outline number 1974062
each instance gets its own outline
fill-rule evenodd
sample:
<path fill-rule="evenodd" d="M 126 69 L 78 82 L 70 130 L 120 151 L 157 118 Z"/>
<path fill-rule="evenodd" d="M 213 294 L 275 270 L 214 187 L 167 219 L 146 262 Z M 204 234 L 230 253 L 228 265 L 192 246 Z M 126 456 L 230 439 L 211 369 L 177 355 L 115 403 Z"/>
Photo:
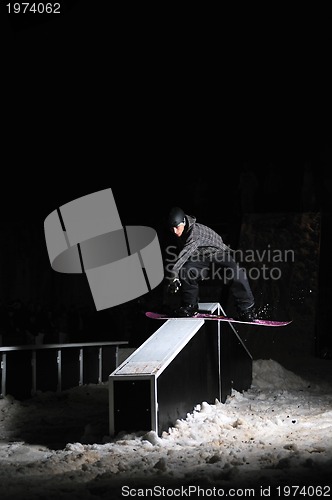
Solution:
<path fill-rule="evenodd" d="M 51 2 L 46 3 L 40 2 L 36 3 L 20 2 L 10 3 L 6 4 L 7 9 L 9 14 L 27 14 L 31 13 L 38 14 L 60 14 L 60 2 L 54 3 L 49 3 Z"/>

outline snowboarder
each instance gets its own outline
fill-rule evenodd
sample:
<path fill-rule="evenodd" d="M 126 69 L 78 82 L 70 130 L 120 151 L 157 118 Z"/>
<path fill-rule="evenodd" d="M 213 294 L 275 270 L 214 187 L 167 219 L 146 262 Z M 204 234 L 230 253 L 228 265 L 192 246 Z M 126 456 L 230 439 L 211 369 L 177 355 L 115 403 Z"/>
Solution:
<path fill-rule="evenodd" d="M 167 289 L 170 294 L 180 292 L 182 305 L 175 310 L 173 314 L 177 317 L 192 317 L 198 312 L 199 292 L 199 282 L 206 277 L 214 266 L 214 274 L 219 277 L 218 270 L 224 270 L 230 283 L 230 290 L 233 295 L 238 314 L 238 318 L 242 321 L 253 321 L 256 317 L 254 297 L 249 284 L 245 270 L 238 265 L 231 255 L 231 250 L 223 241 L 220 235 L 207 226 L 196 222 L 196 218 L 187 214 L 179 207 L 173 207 L 168 216 L 168 226 L 177 239 L 178 252 L 167 259 L 168 282 Z"/>

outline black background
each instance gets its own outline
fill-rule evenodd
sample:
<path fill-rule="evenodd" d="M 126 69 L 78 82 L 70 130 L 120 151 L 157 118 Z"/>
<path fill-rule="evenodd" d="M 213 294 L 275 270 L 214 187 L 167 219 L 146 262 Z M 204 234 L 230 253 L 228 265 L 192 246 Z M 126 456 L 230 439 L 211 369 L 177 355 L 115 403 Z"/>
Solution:
<path fill-rule="evenodd" d="M 331 79 L 329 75 L 331 40 L 326 13 L 263 12 L 239 11 L 162 10 L 129 6 L 122 9 L 109 6 L 106 2 L 62 1 L 60 15 L 11 15 L 3 2 L 3 30 L 2 147 L 3 153 L 4 219 L 13 215 L 19 219 L 31 210 L 31 216 L 42 219 L 54 208 L 81 195 L 111 186 L 126 223 L 158 221 L 162 213 L 176 202 L 191 211 L 192 184 L 209 183 L 209 208 L 219 212 L 221 218 L 227 219 L 241 168 L 246 160 L 262 178 L 270 161 L 275 162 L 286 184 L 300 184 L 304 161 L 310 159 L 321 184 L 332 158 L 325 153 L 330 144 Z M 4 210 L 9 199 L 10 209 Z"/>

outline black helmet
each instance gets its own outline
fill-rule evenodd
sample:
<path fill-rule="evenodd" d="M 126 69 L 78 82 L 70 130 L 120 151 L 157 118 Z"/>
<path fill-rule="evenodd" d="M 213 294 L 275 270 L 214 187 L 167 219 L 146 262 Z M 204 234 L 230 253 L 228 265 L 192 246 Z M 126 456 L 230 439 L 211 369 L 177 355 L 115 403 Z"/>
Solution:
<path fill-rule="evenodd" d="M 177 207 L 173 207 L 170 212 L 168 218 L 168 225 L 171 227 L 175 227 L 182 223 L 185 223 L 185 214 L 183 210 L 181 208 Z"/>

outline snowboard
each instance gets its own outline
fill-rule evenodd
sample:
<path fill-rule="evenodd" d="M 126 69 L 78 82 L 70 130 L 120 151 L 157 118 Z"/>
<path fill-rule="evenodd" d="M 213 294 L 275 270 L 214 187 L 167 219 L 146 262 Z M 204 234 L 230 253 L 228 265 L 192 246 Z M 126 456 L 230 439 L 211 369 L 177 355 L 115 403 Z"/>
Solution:
<path fill-rule="evenodd" d="M 159 313 L 151 312 L 146 312 L 145 315 L 149 318 L 161 320 L 176 319 L 189 319 L 187 320 L 195 319 L 214 320 L 232 323 L 236 323 L 254 325 L 258 326 L 273 327 L 278 327 L 285 326 L 291 323 L 293 321 L 277 321 L 257 319 L 251 322 L 238 320 L 221 315 L 217 315 L 208 313 L 202 313 L 198 312 L 195 316 L 189 317 L 174 317 Z"/>

